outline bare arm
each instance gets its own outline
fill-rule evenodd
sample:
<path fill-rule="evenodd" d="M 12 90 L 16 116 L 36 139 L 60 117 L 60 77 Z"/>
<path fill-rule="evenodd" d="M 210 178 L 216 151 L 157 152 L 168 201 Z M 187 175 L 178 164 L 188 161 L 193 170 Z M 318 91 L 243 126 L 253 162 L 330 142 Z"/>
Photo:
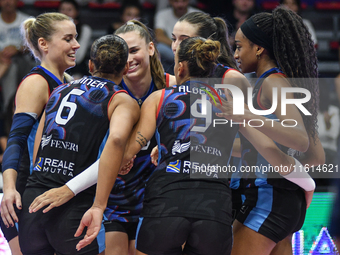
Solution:
<path fill-rule="evenodd" d="M 287 166 L 289 167 L 294 165 L 294 159 L 281 151 L 273 141 L 273 140 L 254 128 L 247 126 L 246 127 L 240 126 L 239 130 L 244 136 L 255 148 L 272 166 Z M 283 172 L 284 175 L 287 172 Z"/>
<path fill-rule="evenodd" d="M 224 84 L 232 84 L 236 86 L 242 90 L 243 94 L 243 95 L 247 95 L 247 91 L 251 86 L 249 82 L 245 76 L 239 72 L 235 70 L 229 70 L 225 75 L 222 82 Z M 246 98 L 245 96 L 245 103 L 247 103 Z"/>
<path fill-rule="evenodd" d="M 275 141 L 287 147 L 303 152 L 307 150 L 309 145 L 309 139 L 300 113 L 295 105 L 287 104 L 286 111 L 286 115 L 282 115 L 281 100 L 281 89 L 285 87 L 290 87 L 289 83 L 284 78 L 266 78 L 263 83 L 261 97 L 261 104 L 270 109 L 272 105 L 272 91 L 274 87 L 277 88 L 277 106 L 274 112 L 279 121 L 274 121 L 263 116 L 253 113 L 249 110 L 245 108 L 244 115 L 233 115 L 233 107 L 232 102 L 226 102 L 224 109 L 224 115 L 227 119 L 231 119 L 235 122 L 247 123 L 252 120 L 260 120 L 262 125 L 257 125 L 256 129 L 257 129 Z M 285 119 L 292 119 L 295 121 L 286 121 L 284 127 L 280 122 Z M 286 97 L 290 99 L 294 98 L 293 93 L 287 93 Z M 290 128 L 286 126 L 290 124 Z"/>
<path fill-rule="evenodd" d="M 126 151 L 124 157 L 124 163 L 131 159 L 135 155 L 141 150 L 153 136 L 156 130 L 156 117 L 158 104 L 161 97 L 162 89 L 151 94 L 145 101 L 142 106 L 141 111 L 141 117 L 133 131 L 126 148 Z"/>
<path fill-rule="evenodd" d="M 83 231 L 85 226 L 88 226 L 84 239 L 79 242 L 76 248 L 79 250 L 92 242 L 99 232 L 104 210 L 105 210 L 110 192 L 116 179 L 120 167 L 127 142 L 131 131 L 134 125 L 137 121 L 139 117 L 139 107 L 135 100 L 123 93 L 119 93 L 112 101 L 109 108 L 109 112 L 113 112 L 110 121 L 110 133 L 99 161 L 99 166 L 98 183 L 96 193 L 95 200 L 92 206 L 84 215 L 75 236 L 79 236 Z"/>
<path fill-rule="evenodd" d="M 120 120 L 118 115 L 111 119 L 116 119 L 110 126 L 110 134 L 109 139 L 105 146 L 103 153 L 100 159 L 98 180 L 95 200 L 92 206 L 84 215 L 75 236 L 79 236 L 87 225 L 88 228 L 84 239 L 79 242 L 77 246 L 78 251 L 93 241 L 99 231 L 103 213 L 106 207 L 109 194 L 116 179 L 120 165 L 125 163 L 132 157 L 144 146 L 142 140 L 141 134 L 147 140 L 151 139 L 154 134 L 156 127 L 156 115 L 157 103 L 161 95 L 157 92 L 153 92 L 143 104 L 140 119 L 133 132 L 126 148 L 124 159 L 122 163 L 122 159 L 124 152 L 125 142 L 127 142 L 129 133 L 124 135 L 114 131 L 121 130 L 129 131 L 132 129 L 132 125 L 122 126 L 124 121 L 122 120 L 127 117 L 127 113 L 122 114 Z"/>
<path fill-rule="evenodd" d="M 235 157 L 241 157 L 241 143 L 240 138 L 235 138 L 233 145 L 232 152 L 232 156 Z"/>
<path fill-rule="evenodd" d="M 275 112 L 276 116 L 280 121 L 286 119 L 292 119 L 296 121 L 297 125 L 294 127 L 285 127 L 278 122 L 274 123 L 274 128 L 267 126 L 263 128 L 258 129 L 277 142 L 285 146 L 295 149 L 299 151 L 306 151 L 309 145 L 309 140 L 303 121 L 301 114 L 296 106 L 291 104 L 287 104 L 286 109 L 286 115 L 282 115 L 281 100 L 281 89 L 287 87 L 291 87 L 285 78 L 276 78 L 275 76 L 283 77 L 277 74 L 272 76 L 275 78 L 270 78 L 265 79 L 263 86 L 263 95 L 261 95 L 261 102 L 267 103 L 265 102 L 268 101 L 270 106 L 271 106 L 273 102 L 272 97 L 272 92 L 273 88 L 278 87 L 277 106 Z M 293 93 L 287 93 L 287 98 L 291 99 L 295 98 Z M 287 122 L 287 123 L 295 124 L 291 122 Z"/>
<path fill-rule="evenodd" d="M 315 166 L 320 165 L 325 163 L 325 153 L 321 143 L 318 136 L 316 134 L 315 142 L 314 140 L 311 136 L 309 139 L 310 139 L 310 144 L 307 150 L 301 158 L 299 159 L 302 164 L 310 166 L 313 165 Z"/>
<path fill-rule="evenodd" d="M 12 219 L 19 221 L 14 211 L 13 204 L 16 204 L 17 208 L 21 210 L 21 199 L 20 195 L 16 190 L 15 186 L 17 175 L 17 168 L 12 164 L 19 165 L 22 150 L 31 129 L 34 124 L 34 118 L 29 116 L 35 115 L 39 116 L 41 113 L 48 99 L 49 94 L 48 91 L 48 85 L 45 79 L 44 79 L 39 75 L 33 75 L 28 77 L 23 81 L 18 89 L 16 96 L 16 108 L 12 126 L 3 160 L 3 173 L 4 185 L 3 189 L 4 195 L 1 204 L 1 215 L 6 225 L 13 225 Z M 23 125 L 18 122 L 25 118 L 24 123 L 28 120 L 29 124 L 24 127 L 25 129 L 26 139 L 24 142 L 18 130 L 22 130 L 21 125 Z"/>

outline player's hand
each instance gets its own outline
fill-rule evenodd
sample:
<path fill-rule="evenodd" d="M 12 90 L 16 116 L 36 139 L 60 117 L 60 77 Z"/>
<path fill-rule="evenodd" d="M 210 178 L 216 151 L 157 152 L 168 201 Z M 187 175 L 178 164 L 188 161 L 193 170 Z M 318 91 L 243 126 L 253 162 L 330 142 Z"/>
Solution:
<path fill-rule="evenodd" d="M 49 206 L 43 210 L 43 213 L 46 213 L 52 209 L 52 208 L 60 206 L 67 202 L 76 195 L 69 189 L 67 185 L 64 185 L 63 187 L 50 189 L 34 199 L 29 208 L 29 212 L 32 213 L 36 212 L 47 205 Z"/>
<path fill-rule="evenodd" d="M 235 122 L 241 122 L 245 119 L 246 115 L 250 113 L 248 109 L 247 105 L 242 102 L 244 109 L 244 114 L 240 114 L 234 115 L 234 106 L 233 99 L 228 89 L 227 91 L 226 89 L 225 94 L 227 100 L 221 97 L 218 98 L 215 94 L 213 94 L 213 98 L 208 99 L 214 107 L 218 108 L 221 112 L 222 113 L 216 113 L 216 116 L 221 117 L 222 117 L 229 120 L 231 119 Z"/>
<path fill-rule="evenodd" d="M 17 222 L 19 221 L 14 209 L 14 204 L 16 205 L 17 209 L 21 210 L 22 206 L 20 193 L 15 189 L 5 189 L 4 192 L 1 203 L 1 216 L 4 223 L 6 227 L 12 226 L 13 227 L 15 223 L 13 222 Z"/>
<path fill-rule="evenodd" d="M 103 214 L 103 210 L 97 207 L 91 207 L 83 216 L 81 220 L 80 224 L 75 234 L 75 238 L 76 237 L 80 236 L 83 232 L 85 227 L 87 227 L 86 233 L 83 239 L 79 241 L 76 247 L 78 251 L 91 243 L 97 236 L 101 228 Z"/>
<path fill-rule="evenodd" d="M 152 164 L 153 163 L 156 167 L 158 164 L 158 157 L 159 153 L 158 146 L 155 146 L 152 150 L 150 154 Z"/>
<path fill-rule="evenodd" d="M 134 162 L 135 157 L 136 159 L 136 154 L 134 157 L 129 160 L 129 162 L 122 167 L 121 168 L 118 173 L 120 175 L 124 175 L 128 174 L 133 166 Z"/>
<path fill-rule="evenodd" d="M 314 190 L 310 191 L 303 191 L 305 192 L 305 196 L 307 207 L 308 209 L 310 205 L 311 204 L 314 192 Z"/>

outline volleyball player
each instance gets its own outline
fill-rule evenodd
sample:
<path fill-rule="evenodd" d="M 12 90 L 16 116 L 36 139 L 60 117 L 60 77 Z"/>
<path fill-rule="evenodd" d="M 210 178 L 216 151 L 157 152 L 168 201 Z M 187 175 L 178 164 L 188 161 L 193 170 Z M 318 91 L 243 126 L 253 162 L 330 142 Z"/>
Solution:
<path fill-rule="evenodd" d="M 125 175 L 119 175 L 109 197 L 108 207 L 105 211 L 106 252 L 113 255 L 131 254 L 135 254 L 135 237 L 143 200 L 145 184 L 156 167 L 150 161 L 150 154 L 151 150 L 156 144 L 156 139 L 152 138 L 148 144 L 139 152 L 134 160 L 133 166 L 130 172 Z M 158 52 L 154 45 L 151 33 L 147 27 L 139 21 L 131 20 L 119 28 L 115 33 L 121 37 L 127 42 L 129 49 L 129 58 L 128 56 L 129 69 L 120 84 L 129 94 L 141 106 L 146 98 L 153 92 L 166 86 L 170 81 L 169 75 L 164 75 L 164 71 L 160 61 Z M 51 208 L 59 206 L 64 203 L 83 190 L 96 183 L 97 179 L 98 164 L 96 163 L 89 171 L 76 177 L 65 186 L 59 189 L 54 189 L 45 193 L 34 200 L 31 207 L 31 211 L 36 211 L 45 206 L 49 205 L 43 212 L 48 212 Z"/>
<path fill-rule="evenodd" d="M 139 227 L 136 240 L 137 254 L 183 254 L 182 246 L 185 242 L 184 254 L 230 254 L 232 242 L 231 223 L 231 196 L 227 178 L 223 178 L 218 174 L 212 178 L 208 178 L 206 173 L 197 171 L 197 175 L 192 178 L 191 174 L 195 174 L 195 165 L 213 164 L 227 165 L 230 157 L 233 142 L 237 131 L 237 127 L 224 127 L 213 128 L 211 124 L 207 129 L 193 132 L 191 128 L 196 124 L 200 126 L 201 118 L 196 118 L 191 115 L 191 109 L 199 106 L 201 98 L 200 94 L 191 93 L 192 89 L 205 86 L 189 78 L 196 77 L 209 77 L 216 66 L 220 43 L 198 37 L 185 39 L 176 51 L 174 72 L 179 85 L 152 94 L 143 104 L 141 116 L 130 141 L 125 157 L 129 158 L 143 147 L 153 135 L 157 127 L 159 135 L 158 143 L 161 153 L 159 164 L 147 183 Z M 105 208 L 110 189 L 113 182 L 104 186 L 102 177 L 104 172 L 100 172 L 98 181 L 96 198 L 93 206 L 84 216 L 77 235 L 87 226 L 87 236 L 76 247 L 81 250 L 97 233 L 95 226 L 101 222 L 102 213 Z M 196 146 L 205 146 L 215 148 L 219 155 L 206 154 L 199 150 L 193 162 L 191 151 Z"/>
<path fill-rule="evenodd" d="M 76 251 L 75 246 L 80 238 L 74 238 L 74 233 L 84 212 L 89 208 L 93 201 L 94 187 L 88 189 L 65 204 L 47 213 L 38 212 L 33 214 L 29 212 L 29 206 L 34 199 L 49 189 L 59 187 L 63 185 L 74 176 L 80 173 L 98 159 L 99 148 L 109 128 L 110 132 L 99 161 L 99 167 L 114 169 L 119 164 L 123 153 L 117 152 L 124 150 L 126 141 L 134 124 L 138 120 L 139 114 L 138 104 L 127 93 L 118 86 L 123 76 L 127 71 L 128 46 L 122 38 L 112 35 L 107 35 L 96 40 L 91 47 L 89 70 L 92 75 L 60 86 L 54 90 L 47 104 L 46 109 L 37 133 L 37 142 L 41 138 L 36 163 L 23 195 L 23 210 L 20 217 L 19 226 L 20 230 L 19 235 L 20 246 L 24 254 L 100 254 L 104 249 L 104 228 L 98 239 L 81 252 Z M 34 242 L 30 242 L 29 236 L 35 236 Z M 113 150 L 117 158 L 112 161 Z"/>
<path fill-rule="evenodd" d="M 264 121 L 264 125 L 256 128 L 275 141 L 285 153 L 298 157 L 297 151 L 304 152 L 304 157 L 298 158 L 303 165 L 307 163 L 316 165 L 324 162 L 324 153 L 316 132 L 316 115 L 318 95 L 317 72 L 317 60 L 314 46 L 310 36 L 300 17 L 291 11 L 281 8 L 276 8 L 272 14 L 266 13 L 256 14 L 246 21 L 237 32 L 235 40 L 236 46 L 235 57 L 243 73 L 255 72 L 258 78 L 253 91 L 253 104 L 255 109 L 262 110 L 269 110 L 273 103 L 272 92 L 274 87 L 278 89 L 278 95 L 277 108 L 265 116 L 254 115 L 247 111 L 245 115 L 234 121 L 242 120 L 259 119 Z M 304 191 L 296 185 L 283 178 L 278 178 L 274 175 L 260 173 L 247 179 L 243 186 L 247 188 L 245 194 L 246 198 L 234 224 L 234 239 L 233 254 L 270 254 L 278 242 L 286 238 L 288 240 L 294 232 L 300 229 L 303 223 L 307 206 Z M 312 98 L 304 106 L 313 115 L 307 116 L 300 112 L 295 105 L 287 104 L 287 115 L 282 114 L 280 91 L 291 86 L 309 89 Z M 242 145 L 242 162 L 249 166 L 257 165 L 261 171 L 261 165 L 269 164 L 247 140 L 241 137 Z M 296 125 L 288 128 L 281 125 L 279 121 L 284 119 L 295 119 Z M 287 93 L 287 98 L 303 98 L 303 94 Z M 295 79 L 290 83 L 286 78 L 306 78 L 304 79 Z M 277 119 L 278 121 L 265 121 L 269 119 Z M 287 250 L 291 249 L 291 245 Z"/>
<path fill-rule="evenodd" d="M 23 23 L 22 32 L 26 44 L 36 59 L 40 60 L 41 64 L 32 69 L 30 73 L 23 79 L 16 93 L 16 104 L 12 127 L 10 132 L 6 151 L 3 157 L 3 163 L 2 168 L 4 185 L 3 190 L 4 194 L 1 202 L 2 230 L 14 254 L 20 254 L 17 242 L 17 230 L 13 223 L 18 222 L 18 217 L 13 205 L 15 204 L 16 209 L 21 210 L 21 196 L 26 184 L 27 178 L 32 170 L 33 144 L 36 131 L 40 117 L 51 92 L 56 87 L 66 81 L 65 70 L 75 65 L 75 53 L 80 46 L 76 40 L 77 34 L 75 26 L 72 20 L 65 15 L 57 13 L 47 13 L 39 15 L 35 18 L 29 18 Z"/>

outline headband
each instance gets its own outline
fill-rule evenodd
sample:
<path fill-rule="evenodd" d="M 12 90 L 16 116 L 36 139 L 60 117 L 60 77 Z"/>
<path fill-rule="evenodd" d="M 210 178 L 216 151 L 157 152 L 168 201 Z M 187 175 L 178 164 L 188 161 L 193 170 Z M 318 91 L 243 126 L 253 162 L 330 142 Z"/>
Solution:
<path fill-rule="evenodd" d="M 250 18 L 244 22 L 241 26 L 240 28 L 245 36 L 253 43 L 265 48 L 267 50 L 272 54 L 274 55 L 273 52 L 273 47 L 272 38 L 271 38 L 260 29 L 254 22 L 252 18 Z"/>

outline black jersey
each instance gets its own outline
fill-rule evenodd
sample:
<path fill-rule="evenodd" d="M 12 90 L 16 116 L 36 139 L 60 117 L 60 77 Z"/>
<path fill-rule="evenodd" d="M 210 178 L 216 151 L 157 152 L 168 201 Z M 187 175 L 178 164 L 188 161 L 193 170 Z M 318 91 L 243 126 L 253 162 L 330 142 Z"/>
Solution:
<path fill-rule="evenodd" d="M 83 78 L 60 86 L 54 90 L 46 106 L 45 112 L 46 116 L 45 124 L 42 138 L 35 166 L 33 172 L 28 181 L 28 187 L 43 187 L 52 188 L 59 187 L 63 185 L 72 178 L 80 173 L 96 161 L 100 145 L 109 127 L 108 106 L 114 95 L 120 92 L 126 92 L 112 82 L 103 78 L 83 76 Z M 86 191 L 94 194 L 94 186 Z"/>
<path fill-rule="evenodd" d="M 221 78 L 221 83 L 225 77 L 225 76 L 229 71 L 233 70 L 238 71 L 235 69 L 221 64 L 217 64 L 217 65 L 213 73 L 212 78 Z"/>
<path fill-rule="evenodd" d="M 298 188 L 297 185 L 287 180 L 282 177 L 277 173 L 271 170 L 267 171 L 271 165 L 268 162 L 242 134 L 240 134 L 242 150 L 241 156 L 243 168 L 256 166 L 256 168 L 252 168 L 258 172 L 246 173 L 243 177 L 245 178 L 240 186 L 247 187 L 260 186 L 268 184 L 281 188 L 289 189 L 294 190 Z M 277 68 L 272 68 L 263 74 L 257 81 L 254 88 L 253 93 L 253 105 L 255 109 L 262 110 L 266 110 L 266 108 L 261 104 L 260 99 L 261 92 L 264 79 L 270 75 L 275 73 L 284 74 Z M 292 150 L 286 147 L 276 143 L 279 148 L 286 154 L 291 154 Z M 278 119 L 274 113 L 265 116 L 266 118 L 276 120 L 274 119 Z"/>
<path fill-rule="evenodd" d="M 231 204 L 228 180 L 222 172 L 228 165 L 235 136 L 239 126 L 219 125 L 214 126 L 213 120 L 219 119 L 214 113 L 217 109 L 207 102 L 208 108 L 205 116 L 197 114 L 201 105 L 201 96 L 199 87 L 204 87 L 196 82 L 187 82 L 183 84 L 162 90 L 162 98 L 158 108 L 157 121 L 157 137 L 160 154 L 158 166 L 147 183 L 142 213 L 142 217 L 167 217 L 176 216 L 215 220 L 225 223 L 230 224 Z M 198 91 L 197 95 L 191 91 Z"/>

